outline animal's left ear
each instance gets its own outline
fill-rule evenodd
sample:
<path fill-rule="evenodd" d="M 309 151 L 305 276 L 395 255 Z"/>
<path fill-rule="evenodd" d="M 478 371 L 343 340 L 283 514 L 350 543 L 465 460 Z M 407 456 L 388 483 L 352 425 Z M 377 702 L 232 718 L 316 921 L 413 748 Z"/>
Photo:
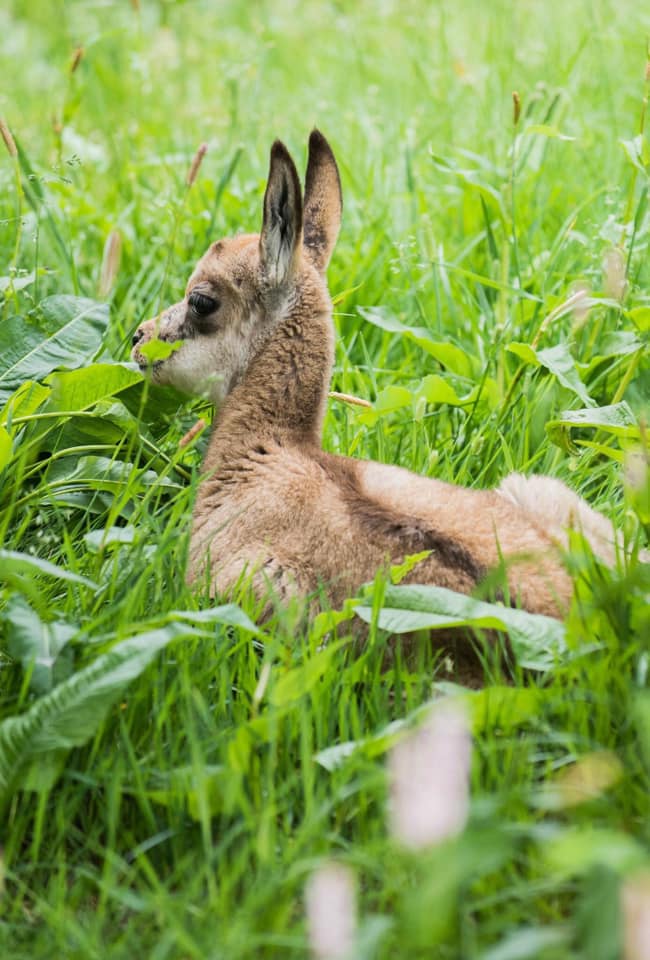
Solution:
<path fill-rule="evenodd" d="M 312 262 L 321 273 L 325 272 L 337 239 L 341 220 L 342 206 L 342 196 L 339 172 L 334 155 L 325 137 L 317 130 L 313 130 L 309 140 L 309 155 L 306 176 L 304 204 L 304 244 L 306 252 Z"/>
<path fill-rule="evenodd" d="M 275 141 L 271 149 L 269 175 L 264 200 L 263 226 L 260 236 L 260 255 L 267 278 L 276 286 L 280 286 L 289 280 L 295 271 L 301 254 L 302 242 L 302 201 L 300 181 L 293 161 L 286 147 L 279 141 Z"/>

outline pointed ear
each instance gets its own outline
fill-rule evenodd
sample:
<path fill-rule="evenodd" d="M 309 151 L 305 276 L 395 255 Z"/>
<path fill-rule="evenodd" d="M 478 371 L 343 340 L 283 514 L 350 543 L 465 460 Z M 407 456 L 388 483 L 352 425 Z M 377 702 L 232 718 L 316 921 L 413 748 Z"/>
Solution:
<path fill-rule="evenodd" d="M 328 265 L 339 231 L 342 209 L 342 194 L 338 168 L 332 151 L 325 137 L 317 130 L 313 130 L 309 140 L 309 156 L 305 183 L 304 240 L 305 249 L 312 262 L 320 272 L 324 273 Z"/>
<path fill-rule="evenodd" d="M 260 257 L 267 276 L 274 285 L 281 285 L 290 279 L 295 270 L 301 254 L 302 240 L 302 203 L 300 181 L 293 161 L 286 147 L 279 141 L 275 141 L 271 149 L 269 175 L 264 200 L 263 223 L 260 238 Z"/>

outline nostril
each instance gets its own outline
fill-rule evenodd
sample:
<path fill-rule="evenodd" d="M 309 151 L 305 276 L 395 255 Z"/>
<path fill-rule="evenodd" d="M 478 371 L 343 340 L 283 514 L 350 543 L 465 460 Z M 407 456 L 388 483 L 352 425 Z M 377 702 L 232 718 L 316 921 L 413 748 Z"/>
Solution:
<path fill-rule="evenodd" d="M 132 345 L 135 346 L 139 343 L 143 336 L 143 335 L 142 331 L 138 330 L 137 329 L 132 338 Z"/>

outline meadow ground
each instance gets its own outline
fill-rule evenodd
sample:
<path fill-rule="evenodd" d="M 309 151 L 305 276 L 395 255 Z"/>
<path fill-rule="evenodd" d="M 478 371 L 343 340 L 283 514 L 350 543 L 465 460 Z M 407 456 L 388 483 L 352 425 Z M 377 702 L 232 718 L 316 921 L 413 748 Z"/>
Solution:
<path fill-rule="evenodd" d="M 630 451 L 646 449 L 650 388 L 649 152 L 644 127 L 650 12 L 633 0 L 496 2 L 250 3 L 7 0 L 0 11 L 4 140 L 0 147 L 0 830 L 0 955 L 9 958 L 227 958 L 308 956 L 304 888 L 316 869 L 330 858 L 349 869 L 359 906 L 354 958 L 613 959 L 649 956 L 633 945 L 633 917 L 650 912 L 650 693 L 650 569 L 633 555 L 648 540 L 650 495 L 643 452 L 624 482 Z M 424 641 L 407 662 L 381 623 L 410 624 L 414 600 L 379 579 L 359 602 L 372 624 L 362 651 L 348 641 L 348 621 L 327 614 L 306 630 L 286 608 L 259 630 L 253 604 L 212 608 L 183 585 L 188 524 L 203 442 L 178 447 L 206 406 L 149 389 L 125 362 L 135 324 L 179 297 L 195 259 L 221 234 L 258 229 L 270 142 L 281 136 L 303 166 L 308 133 L 315 124 L 330 138 L 342 170 L 344 227 L 329 271 L 338 339 L 333 389 L 372 401 L 368 410 L 331 401 L 324 430 L 327 449 L 380 460 L 472 486 L 491 487 L 512 469 L 560 476 L 625 530 L 633 556 L 610 571 L 596 565 L 578 542 L 571 556 L 577 599 L 563 629 L 531 618 L 512 629 L 509 673 L 486 651 L 484 689 L 470 693 L 444 683 L 441 659 Z M 460 834 L 419 852 L 404 850 L 389 829 L 387 754 L 434 698 L 453 694 L 467 711 L 473 734 L 469 820 Z M 450 610 L 435 592 L 415 598 L 426 616 Z M 185 177 L 201 142 L 210 147 L 191 189 Z"/>

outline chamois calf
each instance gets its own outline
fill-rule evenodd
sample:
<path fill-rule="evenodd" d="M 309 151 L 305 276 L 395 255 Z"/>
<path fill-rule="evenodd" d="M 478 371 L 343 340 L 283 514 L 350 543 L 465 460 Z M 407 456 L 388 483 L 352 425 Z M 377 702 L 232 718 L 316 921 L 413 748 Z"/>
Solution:
<path fill-rule="evenodd" d="M 207 396 L 218 406 L 193 513 L 188 578 L 197 583 L 209 578 L 211 593 L 224 596 L 247 578 L 258 597 L 308 595 L 322 589 L 336 606 L 383 567 L 425 550 L 430 552 L 409 574 L 408 580 L 470 593 L 493 568 L 505 565 L 507 601 L 534 612 L 561 617 L 571 599 L 572 583 L 560 556 L 570 525 L 580 528 L 598 555 L 611 562 L 615 551 L 615 534 L 609 522 L 557 479 L 510 474 L 497 490 L 470 490 L 414 474 L 405 469 L 333 455 L 322 450 L 322 424 L 334 356 L 332 309 L 325 273 L 339 230 L 342 207 L 340 180 L 334 154 L 321 132 L 311 132 L 304 196 L 293 159 L 281 141 L 272 144 L 261 234 L 245 234 L 213 243 L 194 269 L 182 301 L 140 325 L 133 339 L 133 357 L 144 371 L 149 365 L 140 348 L 153 337 L 179 345 L 167 359 L 152 363 L 152 381 Z"/>

